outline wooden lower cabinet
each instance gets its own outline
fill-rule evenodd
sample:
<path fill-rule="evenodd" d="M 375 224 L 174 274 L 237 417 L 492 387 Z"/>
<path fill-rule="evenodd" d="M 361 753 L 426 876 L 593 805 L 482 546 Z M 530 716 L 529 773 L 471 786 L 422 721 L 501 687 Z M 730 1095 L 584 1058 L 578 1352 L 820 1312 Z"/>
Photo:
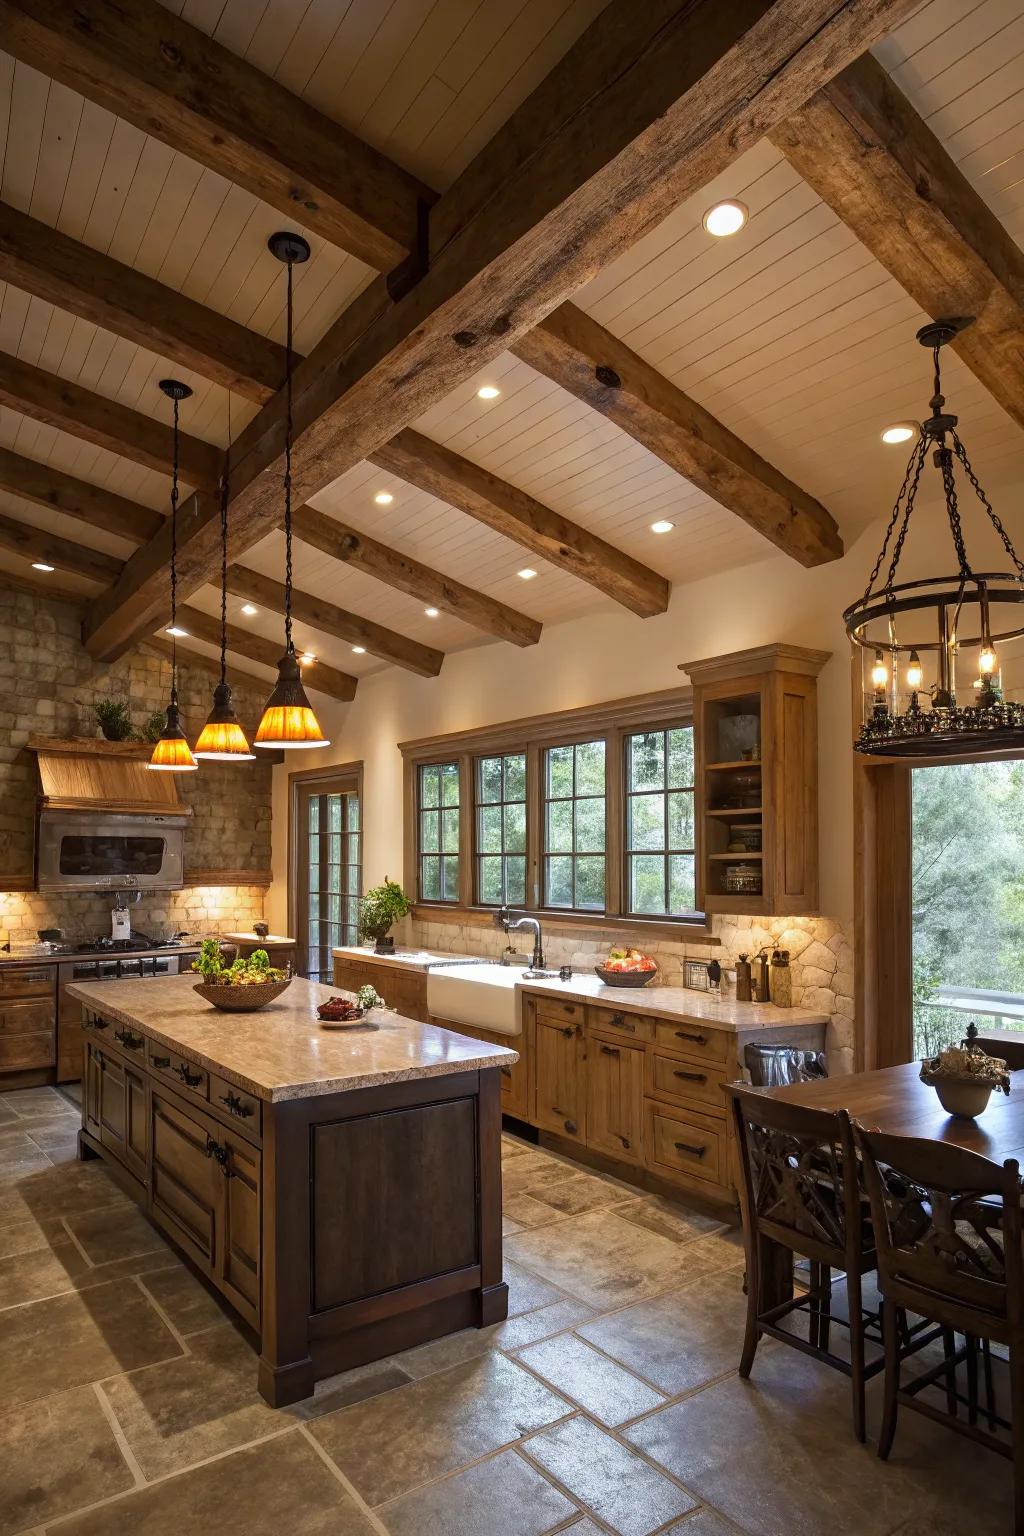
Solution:
<path fill-rule="evenodd" d="M 628 1044 L 624 1040 L 592 1036 L 587 1041 L 586 1066 L 586 1142 L 589 1147 L 622 1161 L 638 1164 L 643 1163 L 643 1136 L 644 1046 Z"/>
<path fill-rule="evenodd" d="M 537 1008 L 535 1013 L 532 1051 L 535 1089 L 533 1123 L 567 1138 L 584 1143 L 586 1138 L 586 1080 L 583 1023 L 550 1015 Z"/>

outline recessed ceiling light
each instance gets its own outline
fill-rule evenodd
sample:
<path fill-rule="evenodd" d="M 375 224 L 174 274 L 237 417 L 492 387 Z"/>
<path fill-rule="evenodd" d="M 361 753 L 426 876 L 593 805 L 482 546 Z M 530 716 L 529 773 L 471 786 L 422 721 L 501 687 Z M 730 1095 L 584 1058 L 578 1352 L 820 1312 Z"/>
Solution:
<path fill-rule="evenodd" d="M 32 569 L 43 572 L 51 573 L 56 569 L 53 565 L 44 561 L 40 560 L 32 562 Z"/>
<path fill-rule="evenodd" d="M 900 422 L 894 424 L 882 431 L 881 440 L 888 444 L 898 444 L 906 442 L 918 435 L 919 429 L 917 423 L 907 422 Z"/>
<path fill-rule="evenodd" d="M 301 665 L 313 665 L 317 660 L 316 655 L 308 651 L 301 653 L 298 659 Z"/>
<path fill-rule="evenodd" d="M 366 653 L 366 648 L 362 646 L 356 645 L 351 647 L 353 654 L 361 655 Z"/>
<path fill-rule="evenodd" d="M 435 607 L 427 607 L 424 611 L 427 617 L 432 619 L 439 616 L 439 610 Z"/>
<path fill-rule="evenodd" d="M 177 625 L 171 625 L 167 627 L 165 632 L 175 638 L 184 638 L 188 637 L 188 631 Z"/>
<path fill-rule="evenodd" d="M 257 615 L 259 611 L 257 607 L 250 603 L 244 603 L 241 608 L 242 614 L 248 617 L 252 617 Z"/>
<path fill-rule="evenodd" d="M 478 398 L 485 400 L 492 400 L 498 397 L 501 392 L 499 388 L 493 385 L 483 385 L 477 392 Z"/>
<path fill-rule="evenodd" d="M 374 501 L 379 505 L 388 505 L 392 503 L 394 498 L 392 493 L 385 491 L 380 491 L 374 497 Z"/>
<path fill-rule="evenodd" d="M 748 211 L 745 205 L 737 200 L 725 200 L 714 205 L 705 212 L 702 221 L 705 231 L 716 237 L 725 237 L 736 233 L 746 224 L 748 216 Z"/>
<path fill-rule="evenodd" d="M 527 580 L 534 579 L 538 574 L 536 570 L 532 568 L 524 568 L 516 572 L 520 579 Z"/>
<path fill-rule="evenodd" d="M 658 520 L 650 525 L 650 531 L 656 534 L 665 534 L 673 530 L 675 524 L 668 520 Z"/>

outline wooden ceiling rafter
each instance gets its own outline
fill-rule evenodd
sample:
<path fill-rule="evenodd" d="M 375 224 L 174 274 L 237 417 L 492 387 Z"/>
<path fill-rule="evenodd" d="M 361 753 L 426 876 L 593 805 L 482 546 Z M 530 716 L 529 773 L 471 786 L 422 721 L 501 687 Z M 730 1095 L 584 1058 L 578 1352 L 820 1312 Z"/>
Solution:
<path fill-rule="evenodd" d="M 65 571 L 91 580 L 105 586 L 116 580 L 123 569 L 125 563 L 116 557 L 88 547 L 4 515 L 0 515 L 0 547 L 32 562 L 39 561 L 49 563 L 58 571 Z"/>
<path fill-rule="evenodd" d="M 282 643 L 250 632 L 230 622 L 226 627 L 227 650 L 276 671 L 283 650 Z M 355 696 L 358 679 L 318 659 L 316 664 L 303 669 L 303 680 L 306 685 L 343 702 L 350 702 Z M 183 605 L 178 611 L 179 622 L 190 636 L 220 649 L 220 619 L 190 605 Z"/>
<path fill-rule="evenodd" d="M 153 536 L 163 524 L 164 518 L 159 512 L 100 487 L 67 474 L 51 466 L 0 447 L 0 487 L 28 501 L 76 519 L 92 527 L 139 544 Z"/>

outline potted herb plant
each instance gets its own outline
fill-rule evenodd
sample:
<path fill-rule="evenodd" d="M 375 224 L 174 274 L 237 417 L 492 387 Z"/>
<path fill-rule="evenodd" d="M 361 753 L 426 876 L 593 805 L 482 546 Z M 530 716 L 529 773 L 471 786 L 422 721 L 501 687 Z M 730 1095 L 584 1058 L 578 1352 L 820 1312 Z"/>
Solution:
<path fill-rule="evenodd" d="M 394 938 L 388 933 L 392 926 L 409 912 L 411 906 L 400 885 L 386 877 L 383 883 L 366 891 L 361 903 L 359 929 L 361 938 L 375 940 L 375 953 L 386 954 L 394 952 Z"/>
<path fill-rule="evenodd" d="M 94 704 L 93 711 L 105 739 L 112 741 L 126 741 L 133 738 L 133 727 L 129 699 L 122 697 L 108 697 L 100 700 Z"/>

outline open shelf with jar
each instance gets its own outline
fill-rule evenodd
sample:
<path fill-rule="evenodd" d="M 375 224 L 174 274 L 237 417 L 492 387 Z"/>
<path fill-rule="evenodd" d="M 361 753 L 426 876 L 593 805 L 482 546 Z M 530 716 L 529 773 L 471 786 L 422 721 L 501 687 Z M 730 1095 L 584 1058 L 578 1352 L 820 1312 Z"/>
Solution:
<path fill-rule="evenodd" d="M 760 915 L 809 913 L 817 907 L 817 791 L 816 678 L 829 653 L 778 644 L 681 665 L 693 683 L 696 758 L 699 898 L 704 912 Z"/>

